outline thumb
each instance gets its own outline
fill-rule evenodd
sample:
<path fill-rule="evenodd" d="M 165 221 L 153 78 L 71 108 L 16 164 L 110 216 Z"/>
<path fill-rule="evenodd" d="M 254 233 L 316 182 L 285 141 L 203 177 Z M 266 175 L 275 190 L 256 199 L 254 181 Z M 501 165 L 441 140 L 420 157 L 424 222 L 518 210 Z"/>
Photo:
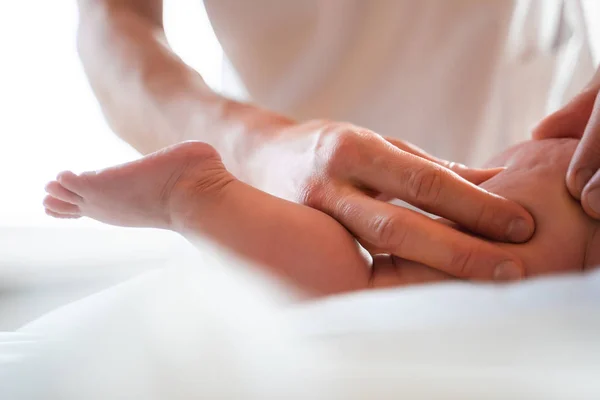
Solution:
<path fill-rule="evenodd" d="M 600 183 L 600 142 L 600 94 L 596 101 L 596 108 L 593 112 L 585 129 L 582 139 L 579 143 L 571 161 L 567 174 L 567 186 L 571 194 L 577 199 L 582 198 L 582 203 L 586 212 L 589 211 L 591 199 L 588 192 L 593 188 L 597 188 Z M 589 215 L 597 218 L 600 214 L 600 203 L 596 199 L 593 212 L 588 212 Z M 595 194 L 593 198 L 597 198 Z"/>
<path fill-rule="evenodd" d="M 578 139 L 582 137 L 593 109 L 596 96 L 598 92 L 597 88 L 583 91 L 562 108 L 542 119 L 532 132 L 532 138 L 536 140 L 554 138 L 576 138 Z"/>

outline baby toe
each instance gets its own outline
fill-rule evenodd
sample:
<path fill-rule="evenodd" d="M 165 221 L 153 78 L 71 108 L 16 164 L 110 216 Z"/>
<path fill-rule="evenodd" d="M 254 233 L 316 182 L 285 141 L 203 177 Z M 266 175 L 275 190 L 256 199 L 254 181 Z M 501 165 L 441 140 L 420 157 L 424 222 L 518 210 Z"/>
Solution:
<path fill-rule="evenodd" d="M 69 191 L 75 194 L 80 195 L 83 189 L 84 185 L 84 179 L 70 171 L 63 171 L 57 175 L 57 182 Z"/>
<path fill-rule="evenodd" d="M 52 217 L 62 219 L 75 219 L 80 218 L 80 215 L 68 214 L 63 214 L 55 212 L 47 208 L 46 207 L 45 212 L 46 214 Z"/>
<path fill-rule="evenodd" d="M 78 204 L 82 202 L 82 197 L 75 193 L 67 189 L 58 182 L 56 181 L 52 181 L 46 185 L 45 189 L 47 193 L 60 200 L 73 204 Z"/>
<path fill-rule="evenodd" d="M 59 199 L 53 196 L 49 195 L 44 198 L 43 204 L 45 208 L 56 213 L 63 214 L 79 215 L 80 211 L 79 206 Z"/>

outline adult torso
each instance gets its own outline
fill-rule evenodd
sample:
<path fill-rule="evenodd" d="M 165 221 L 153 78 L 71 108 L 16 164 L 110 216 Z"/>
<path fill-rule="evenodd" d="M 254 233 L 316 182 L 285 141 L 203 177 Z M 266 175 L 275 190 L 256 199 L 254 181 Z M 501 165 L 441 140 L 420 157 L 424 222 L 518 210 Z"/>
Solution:
<path fill-rule="evenodd" d="M 481 164 L 491 153 L 528 136 L 531 126 L 546 113 L 561 104 L 583 85 L 592 73 L 592 65 L 578 2 L 550 2 L 539 0 L 454 0 L 450 1 L 430 0 L 363 1 L 359 0 L 252 0 L 205 0 L 206 9 L 232 69 L 226 68 L 225 92 L 300 119 L 323 118 L 348 121 L 371 129 L 383 135 L 396 137 L 412 142 L 441 157 L 472 164 Z"/>

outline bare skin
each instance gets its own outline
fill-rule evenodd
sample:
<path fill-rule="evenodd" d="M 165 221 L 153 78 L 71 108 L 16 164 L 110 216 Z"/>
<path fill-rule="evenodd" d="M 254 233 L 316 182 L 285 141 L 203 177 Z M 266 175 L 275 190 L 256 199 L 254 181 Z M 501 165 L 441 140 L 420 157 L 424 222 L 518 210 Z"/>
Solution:
<path fill-rule="evenodd" d="M 199 140 L 215 148 L 230 172 L 237 178 L 267 193 L 322 211 L 335 219 L 363 243 L 401 257 L 413 259 L 453 275 L 464 277 L 464 272 L 473 271 L 473 278 L 492 279 L 501 272 L 492 267 L 476 268 L 489 262 L 498 264 L 511 258 L 513 268 L 509 275 L 523 274 L 521 262 L 499 247 L 488 245 L 481 239 L 441 227 L 427 218 L 378 200 L 378 198 L 399 198 L 417 207 L 453 221 L 487 238 L 512 243 L 522 243 L 530 238 L 534 230 L 533 218 L 516 203 L 479 189 L 477 185 L 499 171 L 473 169 L 433 157 L 403 141 L 384 138 L 366 128 L 336 121 L 318 120 L 297 122 L 271 111 L 225 98 L 211 91 L 199 74 L 179 59 L 169 45 L 162 25 L 162 0 L 79 0 L 78 50 L 84 69 L 109 124 L 118 135 L 144 154 L 188 140 Z M 440 245 L 448 250 L 443 257 L 429 257 L 424 249 Z M 404 245 L 407 236 L 411 245 Z M 467 259 L 467 267 L 460 263 Z"/>
<path fill-rule="evenodd" d="M 523 260 L 528 276 L 532 276 L 579 271 L 600 266 L 600 222 L 587 216 L 577 201 L 570 194 L 564 183 L 564 176 L 579 141 L 572 139 L 548 139 L 548 140 L 524 142 L 507 150 L 490 161 L 489 166 L 503 166 L 507 169 L 480 185 L 485 189 L 518 202 L 528 209 L 535 218 L 537 228 L 531 240 L 524 244 L 516 245 L 499 243 L 498 245 L 512 252 Z M 386 260 L 387 274 L 381 274 L 377 278 L 376 284 L 393 286 L 398 284 L 398 273 L 402 274 L 401 279 L 423 266 L 419 264 L 394 257 Z M 451 277 L 438 271 L 431 270 L 426 280 L 433 281 L 452 279 Z M 441 221 L 449 225 L 453 225 L 447 221 Z"/>
<path fill-rule="evenodd" d="M 581 204 L 585 212 L 593 218 L 600 219 L 600 67 L 586 87 L 566 105 L 542 120 L 533 132 L 533 137 L 537 139 L 558 138 L 574 138 L 581 139 L 577 149 L 574 153 L 566 175 L 566 184 L 573 197 L 581 200 Z"/>
<path fill-rule="evenodd" d="M 384 255 L 374 257 L 373 267 L 352 236 L 332 218 L 316 210 L 271 196 L 237 180 L 225 169 L 217 152 L 210 146 L 197 142 L 189 142 L 165 149 L 134 162 L 96 172 L 84 173 L 78 176 L 69 172 L 62 173 L 45 187 L 49 194 L 44 201 L 47 214 L 60 218 L 77 218 L 83 215 L 113 225 L 154 227 L 176 230 L 192 240 L 199 236 L 209 238 L 239 254 L 265 266 L 268 270 L 311 293 L 320 295 L 378 287 L 394 286 L 452 279 L 450 275 L 416 262 Z M 523 143 L 503 153 L 492 161 L 492 165 L 507 167 L 504 171 L 482 184 L 485 189 L 502 194 L 520 203 L 533 214 L 539 227 L 530 243 L 519 245 L 482 242 L 488 246 L 500 246 L 523 261 L 528 276 L 585 269 L 600 263 L 600 223 L 589 218 L 569 195 L 562 179 L 577 142 L 573 140 L 548 140 Z M 429 250 L 427 257 L 444 258 L 449 251 L 441 244 Z M 479 276 L 485 280 L 485 265 L 481 265 L 481 271 L 462 271 L 462 277 Z M 453 228 L 437 222 L 441 232 Z M 498 277 L 501 281 L 520 277 Z M 471 265 L 464 260 L 461 265 Z"/>
<path fill-rule="evenodd" d="M 484 188 L 515 200 L 531 211 L 536 221 L 537 227 L 536 232 L 530 241 L 521 245 L 498 244 L 518 255 L 524 262 L 530 275 L 535 275 L 591 268 L 600 264 L 600 222 L 587 215 L 576 200 L 570 196 L 568 188 L 564 184 L 564 178 L 573 154 L 578 146 L 579 141 L 572 139 L 549 139 L 549 140 L 526 142 L 513 147 L 492 160 L 491 165 L 503 165 L 508 168 L 497 176 L 482 184 Z"/>
<path fill-rule="evenodd" d="M 113 225 L 154 227 L 174 230 L 193 240 L 199 237 L 208 238 L 265 267 L 270 271 L 311 293 L 324 294 L 360 289 L 369 286 L 369 257 L 363 253 L 353 237 L 337 222 L 322 212 L 268 195 L 236 179 L 225 169 L 217 152 L 210 146 L 197 142 L 186 142 L 145 157 L 140 160 L 104 170 L 76 175 L 67 171 L 59 174 L 56 181 L 51 182 L 45 187 L 49 194 L 44 200 L 47 214 L 59 218 L 77 218 L 85 216 Z"/>

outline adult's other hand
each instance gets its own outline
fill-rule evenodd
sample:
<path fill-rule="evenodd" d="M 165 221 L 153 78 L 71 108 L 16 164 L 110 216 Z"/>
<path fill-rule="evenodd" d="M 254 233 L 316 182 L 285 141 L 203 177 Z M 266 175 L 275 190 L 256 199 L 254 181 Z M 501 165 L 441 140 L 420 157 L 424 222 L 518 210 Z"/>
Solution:
<path fill-rule="evenodd" d="M 291 124 L 279 129 L 268 144 L 256 155 L 255 162 L 263 163 L 262 168 L 252 169 L 267 171 L 260 179 L 253 178 L 253 183 L 272 194 L 316 208 L 332 216 L 349 230 L 365 246 L 409 260 L 416 261 L 456 277 L 484 280 L 506 280 L 519 279 L 523 274 L 521 263 L 515 256 L 492 244 L 453 229 L 415 211 L 390 204 L 380 200 L 398 198 L 420 209 L 458 223 L 470 231 L 498 241 L 521 242 L 528 240 L 534 231 L 533 219 L 526 210 L 516 203 L 487 192 L 475 185 L 490 178 L 501 170 L 477 170 L 434 158 L 421 150 L 402 141 L 384 138 L 371 131 L 350 124 L 325 121 L 312 121 L 302 124 Z"/>
<path fill-rule="evenodd" d="M 533 138 L 538 139 L 568 137 L 581 139 L 577 149 L 573 156 L 566 178 L 567 186 L 572 196 L 580 200 L 586 213 L 593 218 L 600 219 L 600 79 L 600 68 L 588 86 L 570 102 L 566 106 L 545 118 L 540 123 L 533 131 Z"/>

